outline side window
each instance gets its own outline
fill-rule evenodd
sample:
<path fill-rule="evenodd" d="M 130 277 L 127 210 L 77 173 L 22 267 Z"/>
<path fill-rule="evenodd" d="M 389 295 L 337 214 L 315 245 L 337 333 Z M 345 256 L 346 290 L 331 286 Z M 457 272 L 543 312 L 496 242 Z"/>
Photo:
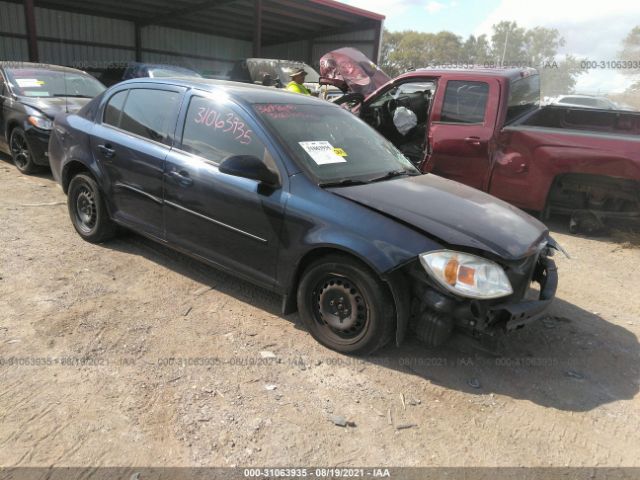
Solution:
<path fill-rule="evenodd" d="M 104 111 L 103 122 L 110 125 L 114 126 L 119 127 L 120 123 L 121 115 L 128 90 L 124 90 L 117 93 L 110 98 L 108 102 Z"/>
<path fill-rule="evenodd" d="M 469 124 L 470 123 L 482 123 L 484 119 L 489 89 L 489 85 L 483 82 L 461 81 L 448 81 L 445 93 L 444 102 L 441 115 L 441 121 L 446 122 Z"/>
<path fill-rule="evenodd" d="M 185 120 L 182 138 L 182 149 L 218 164 L 226 157 L 230 155 L 252 155 L 265 160 L 266 149 L 243 119 L 244 115 L 229 107 L 203 97 L 193 96 L 190 101 Z"/>
<path fill-rule="evenodd" d="M 120 122 L 120 128 L 132 133 L 157 142 L 168 144 L 175 127 L 175 115 L 179 107 L 181 93 L 163 90 L 147 89 L 131 89 L 128 95 Z"/>

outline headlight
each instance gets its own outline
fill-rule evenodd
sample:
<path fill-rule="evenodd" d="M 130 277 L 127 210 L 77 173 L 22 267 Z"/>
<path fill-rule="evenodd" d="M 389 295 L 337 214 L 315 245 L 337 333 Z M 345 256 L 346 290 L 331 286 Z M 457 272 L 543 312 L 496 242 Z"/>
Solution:
<path fill-rule="evenodd" d="M 45 117 L 36 115 L 32 115 L 28 117 L 28 122 L 32 125 L 38 128 L 45 130 L 51 130 L 53 126 L 53 122 L 49 119 Z"/>
<path fill-rule="evenodd" d="M 503 269 L 496 263 L 478 256 L 449 250 L 441 250 L 419 255 L 420 262 L 430 276 L 446 289 L 460 296 L 479 299 L 492 299 L 507 296 L 513 293 L 511 284 Z"/>

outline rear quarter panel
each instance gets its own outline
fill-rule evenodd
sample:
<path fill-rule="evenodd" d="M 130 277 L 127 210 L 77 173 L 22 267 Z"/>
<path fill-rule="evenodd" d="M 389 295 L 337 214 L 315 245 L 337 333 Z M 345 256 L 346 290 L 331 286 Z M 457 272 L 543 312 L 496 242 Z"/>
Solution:
<path fill-rule="evenodd" d="M 66 193 L 69 179 L 66 174 L 69 167 L 75 162 L 79 162 L 89 170 L 100 183 L 102 176 L 101 172 L 93 156 L 90 145 L 90 135 L 94 125 L 93 121 L 74 114 L 59 114 L 55 119 L 54 126 L 49 144 L 49 158 L 53 176 Z"/>

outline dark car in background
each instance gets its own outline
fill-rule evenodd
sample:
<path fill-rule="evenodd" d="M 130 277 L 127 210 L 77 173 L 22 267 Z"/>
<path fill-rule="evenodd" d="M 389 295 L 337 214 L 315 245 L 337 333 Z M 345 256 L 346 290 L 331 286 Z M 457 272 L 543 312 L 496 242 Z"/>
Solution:
<path fill-rule="evenodd" d="M 441 344 L 455 328 L 476 336 L 495 336 L 520 327 L 540 317 L 555 295 L 557 273 L 550 255 L 557 246 L 544 225 L 514 207 L 470 187 L 432 175 L 423 175 L 388 141 L 351 113 L 329 102 L 263 87 L 210 80 L 144 80 L 124 82 L 109 89 L 76 114 L 57 117 L 49 151 L 53 175 L 67 195 L 70 218 L 80 236 L 91 243 L 107 241 L 121 225 L 202 261 L 281 294 L 285 314 L 297 310 L 310 333 L 322 344 L 343 353 L 368 354 L 394 338 L 399 345 L 409 327 L 428 345 Z M 541 284 L 537 300 L 524 297 L 532 281 Z"/>
<path fill-rule="evenodd" d="M 83 71 L 65 67 L 50 65 L 21 62 L 0 62 L 0 150 L 10 155 L 15 165 L 24 174 L 33 173 L 39 166 L 48 166 L 47 148 L 54 117 L 61 112 L 73 113 L 81 108 L 91 99 L 105 90 L 104 85 Z"/>
<path fill-rule="evenodd" d="M 202 78 L 202 76 L 196 71 L 183 67 L 165 64 L 157 64 L 134 62 L 126 62 L 121 64 L 115 63 L 105 68 L 92 68 L 89 66 L 86 70 L 108 87 L 112 86 L 122 81 L 137 78 L 193 77 Z"/>

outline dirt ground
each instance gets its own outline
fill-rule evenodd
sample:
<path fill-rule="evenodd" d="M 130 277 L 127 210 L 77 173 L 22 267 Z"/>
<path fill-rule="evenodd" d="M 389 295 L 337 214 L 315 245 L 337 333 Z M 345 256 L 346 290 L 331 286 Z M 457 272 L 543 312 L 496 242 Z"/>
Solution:
<path fill-rule="evenodd" d="M 640 247 L 608 238 L 589 238 L 567 235 L 561 222 L 554 227 L 555 237 L 569 252 L 573 259 L 557 258 L 562 282 L 548 318 L 510 336 L 506 355 L 497 358 L 459 339 L 437 350 L 427 350 L 413 340 L 398 348 L 391 346 L 373 357 L 357 360 L 324 349 L 305 332 L 296 315 L 279 316 L 280 298 L 131 234 L 103 245 L 87 244 L 75 233 L 68 218 L 64 194 L 47 173 L 31 177 L 22 176 L 5 158 L 0 164 L 0 466 L 284 466 L 289 465 L 362 466 L 640 466 Z M 351 423 L 344 427 L 334 425 L 336 415 Z"/>

